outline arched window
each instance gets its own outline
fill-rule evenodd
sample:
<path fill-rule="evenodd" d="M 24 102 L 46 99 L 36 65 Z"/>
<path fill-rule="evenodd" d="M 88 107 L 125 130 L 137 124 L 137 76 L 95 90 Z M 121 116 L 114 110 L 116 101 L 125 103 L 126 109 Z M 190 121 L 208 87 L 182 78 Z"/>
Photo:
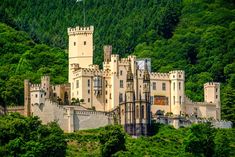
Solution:
<path fill-rule="evenodd" d="M 139 118 L 139 106 L 137 104 L 136 109 L 136 118 Z"/>

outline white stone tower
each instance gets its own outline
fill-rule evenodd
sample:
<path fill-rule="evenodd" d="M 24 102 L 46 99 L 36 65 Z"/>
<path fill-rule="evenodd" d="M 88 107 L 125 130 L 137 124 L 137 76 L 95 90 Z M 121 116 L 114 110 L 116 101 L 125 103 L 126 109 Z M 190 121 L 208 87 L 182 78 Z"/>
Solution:
<path fill-rule="evenodd" d="M 209 82 L 204 84 L 204 101 L 208 103 L 212 103 L 216 104 L 216 119 L 220 120 L 221 119 L 220 115 L 221 111 L 220 94 L 220 83 L 216 82 Z"/>
<path fill-rule="evenodd" d="M 185 107 L 184 100 L 185 92 L 184 94 L 185 89 L 184 86 L 185 76 L 184 71 L 180 71 L 176 70 L 178 71 L 172 71 L 170 72 L 171 88 L 171 112 L 175 115 L 179 115 L 185 112 Z"/>
<path fill-rule="evenodd" d="M 77 26 L 76 28 L 68 28 L 69 44 L 69 77 L 69 83 L 72 83 L 72 74 L 71 65 L 74 64 L 78 64 L 80 68 L 88 68 L 89 66 L 89 65 L 93 64 L 93 34 L 94 28 L 93 26 L 87 27 L 81 27 Z"/>

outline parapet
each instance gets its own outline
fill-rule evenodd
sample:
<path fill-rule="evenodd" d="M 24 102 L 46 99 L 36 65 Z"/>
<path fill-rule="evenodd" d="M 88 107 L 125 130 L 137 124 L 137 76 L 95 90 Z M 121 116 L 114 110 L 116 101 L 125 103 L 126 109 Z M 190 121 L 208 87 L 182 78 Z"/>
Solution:
<path fill-rule="evenodd" d="M 84 27 L 76 26 L 78 27 L 73 28 L 69 27 L 68 30 L 68 35 L 73 35 L 85 33 L 91 33 L 92 34 L 94 30 L 94 26 Z"/>
<path fill-rule="evenodd" d="M 162 79 L 166 80 L 166 79 L 170 80 L 169 79 L 170 74 L 168 73 L 161 73 L 155 72 L 151 72 L 150 74 L 150 78 L 153 79 Z"/>
<path fill-rule="evenodd" d="M 208 87 L 212 87 L 213 85 L 213 87 L 218 86 L 219 88 L 220 84 L 219 82 L 208 82 L 204 84 L 204 88 Z"/>
<path fill-rule="evenodd" d="M 180 79 L 184 80 L 185 76 L 185 72 L 182 70 L 173 70 L 175 71 L 171 71 L 169 72 L 170 76 L 170 79 Z"/>
<path fill-rule="evenodd" d="M 30 87 L 30 92 L 38 91 L 42 91 L 44 89 L 41 88 L 41 84 L 32 84 Z"/>

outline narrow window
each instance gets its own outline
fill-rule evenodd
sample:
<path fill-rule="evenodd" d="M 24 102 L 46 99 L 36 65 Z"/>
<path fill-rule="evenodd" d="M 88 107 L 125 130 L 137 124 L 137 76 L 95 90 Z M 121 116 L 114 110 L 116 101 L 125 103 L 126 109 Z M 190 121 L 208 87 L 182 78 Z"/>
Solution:
<path fill-rule="evenodd" d="M 76 42 L 74 42 L 74 46 L 76 46 Z"/>
<path fill-rule="evenodd" d="M 137 104 L 136 109 L 136 118 L 139 118 L 139 106 Z"/>
<path fill-rule="evenodd" d="M 79 80 L 76 80 L 76 88 L 79 88 Z"/>
<path fill-rule="evenodd" d="M 35 96 L 37 99 L 37 94 Z"/>
<path fill-rule="evenodd" d="M 86 45 L 86 41 L 84 41 L 84 45 Z"/>
<path fill-rule="evenodd" d="M 90 102 L 90 98 L 88 98 L 88 102 Z"/>
<path fill-rule="evenodd" d="M 156 82 L 153 82 L 152 87 L 153 90 L 156 90 Z"/>
<path fill-rule="evenodd" d="M 181 82 L 179 82 L 179 90 L 181 90 Z"/>
<path fill-rule="evenodd" d="M 175 96 L 173 96 L 173 103 L 175 106 Z"/>
<path fill-rule="evenodd" d="M 119 93 L 119 103 L 123 102 L 123 94 L 121 93 Z"/>
<path fill-rule="evenodd" d="M 120 70 L 120 75 L 122 75 L 122 70 Z"/>
<path fill-rule="evenodd" d="M 218 95 L 216 95 L 216 100 L 218 97 Z"/>
<path fill-rule="evenodd" d="M 166 89 L 166 83 L 162 83 L 162 90 L 165 91 Z"/>
<path fill-rule="evenodd" d="M 120 80 L 120 88 L 123 88 L 123 80 Z"/>
<path fill-rule="evenodd" d="M 181 95 L 179 98 L 179 103 L 182 104 Z"/>
<path fill-rule="evenodd" d="M 90 90 L 88 90 L 88 94 L 90 94 Z"/>
<path fill-rule="evenodd" d="M 216 93 L 218 91 L 217 87 L 216 89 Z"/>
<path fill-rule="evenodd" d="M 106 98 L 105 102 L 107 103 L 108 101 Z"/>
<path fill-rule="evenodd" d="M 173 84 L 173 89 L 175 92 L 175 81 Z"/>
<path fill-rule="evenodd" d="M 90 87 L 90 79 L 88 79 L 88 83 L 87 81 L 88 84 L 88 87 Z"/>

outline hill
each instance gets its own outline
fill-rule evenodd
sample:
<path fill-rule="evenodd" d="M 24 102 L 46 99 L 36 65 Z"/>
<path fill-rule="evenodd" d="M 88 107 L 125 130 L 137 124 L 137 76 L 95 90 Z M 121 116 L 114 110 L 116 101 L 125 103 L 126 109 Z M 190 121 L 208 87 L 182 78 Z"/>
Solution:
<path fill-rule="evenodd" d="M 22 105 L 24 99 L 23 80 L 29 78 L 33 81 L 38 82 L 42 74 L 48 74 L 52 75 L 53 80 L 51 81 L 54 83 L 64 83 L 67 79 L 67 55 L 64 51 L 59 48 L 52 48 L 46 45 L 42 44 L 37 44 L 30 38 L 28 34 L 22 31 L 18 31 L 6 25 L 7 24 L 0 23 L 0 59 L 0 105 Z"/>
<path fill-rule="evenodd" d="M 81 2 L 77 2 L 74 0 L 44 0 L 40 1 L 20 0 L 3 0 L 0 6 L 0 21 L 5 23 L 18 30 L 26 31 L 30 37 L 20 31 L 19 37 L 25 40 L 12 41 L 22 44 L 19 46 L 11 45 L 11 38 L 15 39 L 15 36 L 8 36 L 9 40 L 4 40 L 5 36 L 1 37 L 5 45 L 1 51 L 1 59 L 0 63 L 1 67 L 1 90 L 7 92 L 2 92 L 0 101 L 10 104 L 22 102 L 22 82 L 13 82 L 21 77 L 27 77 L 19 74 L 27 70 L 29 78 L 38 79 L 40 74 L 45 73 L 51 73 L 56 83 L 62 82 L 66 81 L 67 61 L 67 56 L 63 50 L 42 45 L 43 43 L 54 47 L 67 48 L 67 32 L 65 28 L 78 25 L 83 25 L 83 10 L 85 7 L 86 15 L 86 25 L 95 25 L 95 31 L 94 37 L 95 47 L 95 63 L 101 64 L 102 58 L 102 46 L 105 44 L 113 44 L 114 52 L 124 56 L 133 53 L 139 57 L 150 57 L 152 60 L 152 66 L 153 70 L 163 72 L 175 69 L 182 69 L 186 71 L 186 94 L 192 99 L 196 101 L 203 101 L 203 83 L 210 81 L 216 81 L 221 82 L 222 117 L 235 122 L 235 11 L 235 4 L 233 0 L 154 0 L 140 1 L 130 0 L 126 1 L 106 0 L 88 0 Z M 28 60 L 24 59 L 28 52 L 32 54 Z M 9 73 L 5 72 L 11 69 Z M 25 41 L 29 40 L 30 44 Z M 49 55 L 49 57 L 43 57 Z"/>

